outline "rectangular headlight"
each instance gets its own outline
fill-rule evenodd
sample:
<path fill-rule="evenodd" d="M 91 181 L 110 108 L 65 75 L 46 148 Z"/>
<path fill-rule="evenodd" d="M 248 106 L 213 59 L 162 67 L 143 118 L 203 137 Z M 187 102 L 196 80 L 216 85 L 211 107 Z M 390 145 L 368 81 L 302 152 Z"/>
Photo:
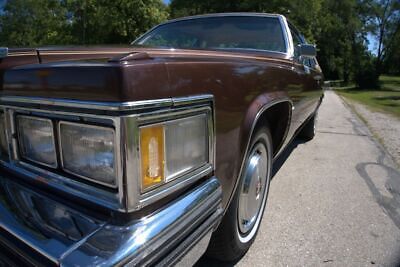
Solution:
<path fill-rule="evenodd" d="M 19 115 L 17 118 L 18 131 L 19 143 L 20 151 L 22 158 L 47 166 L 55 168 L 57 165 L 57 160 L 55 147 L 54 132 L 52 120 L 46 119 L 33 117 L 29 116 Z"/>
<path fill-rule="evenodd" d="M 59 129 L 62 165 L 65 171 L 94 182 L 108 186 L 116 187 L 115 147 L 115 139 L 114 130 L 106 127 L 94 126 L 76 123 L 64 122 L 59 122 Z"/>
<path fill-rule="evenodd" d="M 209 140 L 206 114 L 202 114 L 185 118 L 148 126 L 140 128 L 140 145 L 141 167 L 141 188 L 142 192 L 162 184 L 170 181 L 183 174 L 193 170 L 209 162 L 208 152 L 209 144 Z"/>
<path fill-rule="evenodd" d="M 0 157 L 4 158 L 8 157 L 8 144 L 6 134 L 6 127 L 5 116 L 4 112 L 0 112 Z"/>

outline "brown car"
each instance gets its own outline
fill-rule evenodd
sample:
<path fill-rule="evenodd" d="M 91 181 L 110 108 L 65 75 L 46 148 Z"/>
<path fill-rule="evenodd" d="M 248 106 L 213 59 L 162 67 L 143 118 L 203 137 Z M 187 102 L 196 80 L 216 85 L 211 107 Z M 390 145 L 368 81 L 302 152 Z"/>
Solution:
<path fill-rule="evenodd" d="M 322 99 L 322 72 L 317 62 L 315 46 L 307 44 L 301 34 L 281 15 L 245 13 L 196 16 L 173 20 L 157 26 L 126 47 L 103 47 L 23 49 L 0 48 L 0 263 L 28 265 L 153 265 L 194 264 L 203 253 L 224 260 L 237 260 L 246 252 L 255 238 L 265 207 L 274 160 L 297 133 L 308 140 L 314 137 L 317 111 Z"/>

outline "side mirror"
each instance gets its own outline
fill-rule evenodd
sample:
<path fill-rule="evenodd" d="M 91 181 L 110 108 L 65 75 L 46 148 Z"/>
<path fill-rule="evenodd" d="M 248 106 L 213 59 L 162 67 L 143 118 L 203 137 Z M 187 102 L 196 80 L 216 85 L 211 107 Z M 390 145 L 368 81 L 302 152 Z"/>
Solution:
<path fill-rule="evenodd" d="M 315 57 L 317 54 L 316 46 L 311 44 L 303 44 L 299 45 L 299 56 L 308 57 Z"/>

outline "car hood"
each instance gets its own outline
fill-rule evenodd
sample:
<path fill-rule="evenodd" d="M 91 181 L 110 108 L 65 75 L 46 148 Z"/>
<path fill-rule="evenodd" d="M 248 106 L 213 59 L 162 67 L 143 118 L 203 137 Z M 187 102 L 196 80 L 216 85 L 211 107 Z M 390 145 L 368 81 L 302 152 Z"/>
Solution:
<path fill-rule="evenodd" d="M 148 56 L 144 50 L 137 51 L 132 47 L 85 47 L 63 48 L 22 49 L 10 49 L 7 57 L 0 59 L 0 91 L 2 96 L 27 96 L 60 98 L 80 100 L 107 101 L 131 101 L 137 99 L 128 99 L 125 93 L 127 85 L 130 91 L 135 90 L 131 81 L 135 81 L 135 86 L 147 87 L 155 82 L 148 78 L 150 73 L 156 73 L 163 82 L 167 84 L 165 69 L 162 61 Z"/>
<path fill-rule="evenodd" d="M 54 98 L 91 101 L 118 102 L 135 101 L 170 97 L 185 94 L 185 92 L 172 92 L 170 86 L 170 76 L 168 63 L 179 61 L 191 66 L 192 63 L 200 61 L 214 63 L 238 61 L 242 62 L 284 59 L 284 55 L 277 53 L 263 53 L 263 55 L 225 51 L 209 51 L 173 49 L 155 49 L 130 46 L 132 47 L 87 47 L 24 49 L 10 49 L 7 57 L 0 59 L 0 95 L 5 96 L 24 96 Z M 180 80 L 181 83 L 194 80 L 195 74 L 191 73 L 190 80 Z"/>

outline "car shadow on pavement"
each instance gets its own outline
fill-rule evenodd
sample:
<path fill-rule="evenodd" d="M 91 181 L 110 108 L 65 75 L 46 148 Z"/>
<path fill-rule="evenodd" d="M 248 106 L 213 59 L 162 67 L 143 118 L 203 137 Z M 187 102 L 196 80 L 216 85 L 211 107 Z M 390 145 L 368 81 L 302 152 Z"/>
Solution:
<path fill-rule="evenodd" d="M 272 179 L 273 179 L 289 157 L 292 152 L 296 149 L 298 145 L 308 142 L 299 138 L 295 138 L 291 143 L 287 146 L 275 160 L 273 165 L 272 174 Z M 241 259 L 241 258 L 235 261 L 231 262 L 225 262 L 210 258 L 205 255 L 205 256 L 201 257 L 198 262 L 193 266 L 198 267 L 228 267 L 235 266 Z"/>
<path fill-rule="evenodd" d="M 291 154 L 297 147 L 299 145 L 306 143 L 307 141 L 302 139 L 298 137 L 295 138 L 295 139 L 290 142 L 287 146 L 275 160 L 273 164 L 272 175 L 272 180 L 284 164 Z"/>

